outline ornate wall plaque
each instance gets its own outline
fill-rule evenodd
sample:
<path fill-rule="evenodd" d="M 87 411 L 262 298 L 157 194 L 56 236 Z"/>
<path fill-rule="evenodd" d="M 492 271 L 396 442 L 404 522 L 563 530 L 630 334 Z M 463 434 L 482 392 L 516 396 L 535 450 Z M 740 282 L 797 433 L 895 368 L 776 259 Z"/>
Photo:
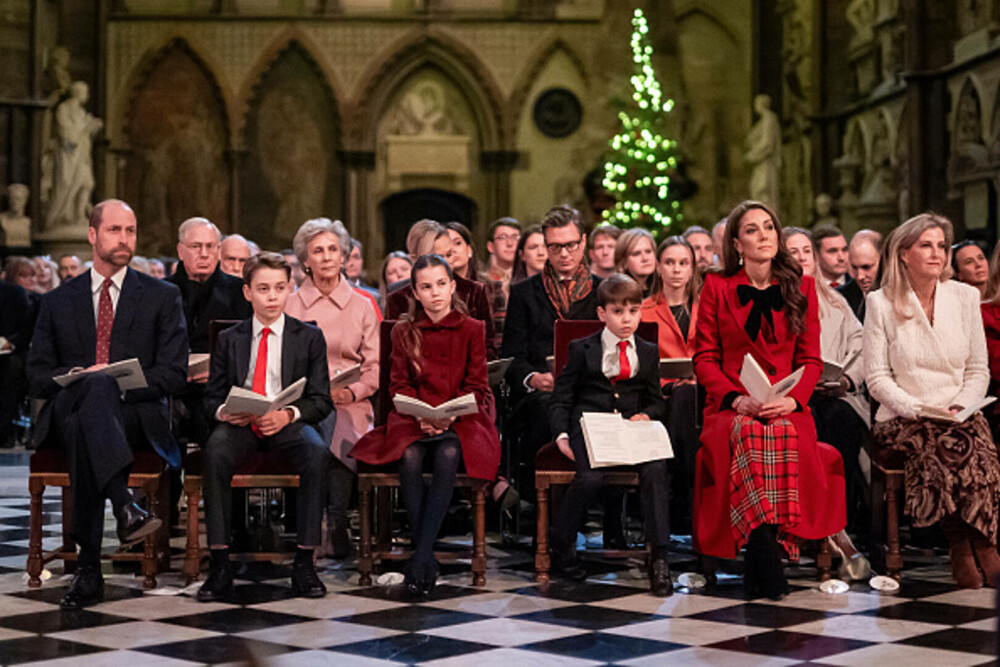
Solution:
<path fill-rule="evenodd" d="M 564 88 L 550 88 L 541 93 L 536 100 L 533 109 L 533 117 L 536 125 L 541 132 L 550 138 L 561 138 L 569 136 L 579 128 L 582 118 L 582 107 L 578 98 L 572 91 Z"/>

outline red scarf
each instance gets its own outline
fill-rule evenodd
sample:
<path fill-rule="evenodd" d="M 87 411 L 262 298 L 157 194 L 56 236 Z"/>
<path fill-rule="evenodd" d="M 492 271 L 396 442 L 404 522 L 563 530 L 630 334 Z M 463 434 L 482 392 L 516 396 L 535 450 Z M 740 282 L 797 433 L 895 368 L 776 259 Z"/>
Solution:
<path fill-rule="evenodd" d="M 564 281 L 560 279 L 551 263 L 547 261 L 543 267 L 542 278 L 546 293 L 556 310 L 559 319 L 566 319 L 573 304 L 587 297 L 593 289 L 593 284 L 590 272 L 585 263 L 581 262 L 574 273 Z"/>

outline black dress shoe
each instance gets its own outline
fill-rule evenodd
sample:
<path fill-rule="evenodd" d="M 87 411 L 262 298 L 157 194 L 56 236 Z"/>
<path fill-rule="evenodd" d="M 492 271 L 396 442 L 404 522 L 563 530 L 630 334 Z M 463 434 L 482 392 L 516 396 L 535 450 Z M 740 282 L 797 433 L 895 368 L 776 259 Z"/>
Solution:
<path fill-rule="evenodd" d="M 320 598 L 325 596 L 327 592 L 326 587 L 319 578 L 312 562 L 297 562 L 293 563 L 291 582 L 293 591 L 298 597 L 315 598 Z"/>
<path fill-rule="evenodd" d="M 554 571 L 561 574 L 572 581 L 581 582 L 587 578 L 587 572 L 577 556 L 575 549 L 561 550 L 553 548 L 551 552 L 551 564 Z"/>
<path fill-rule="evenodd" d="M 196 597 L 199 602 L 211 602 L 228 600 L 231 594 L 233 585 L 233 577 L 231 565 L 227 562 L 225 565 L 213 566 L 210 568 L 208 576 L 205 582 L 198 591 Z"/>
<path fill-rule="evenodd" d="M 61 608 L 69 610 L 78 610 L 103 601 L 104 593 L 103 578 L 99 570 L 91 566 L 80 565 L 66 593 L 60 603 Z"/>
<path fill-rule="evenodd" d="M 673 585 L 667 560 L 663 558 L 654 558 L 650 565 L 650 575 L 651 591 L 653 595 L 660 597 L 667 597 L 672 595 L 673 589 Z"/>
<path fill-rule="evenodd" d="M 428 596 L 432 594 L 436 586 L 437 579 L 440 572 L 440 565 L 434 558 L 425 566 L 421 588 L 423 596 Z"/>
<path fill-rule="evenodd" d="M 157 531 L 162 526 L 162 520 L 149 513 L 134 502 L 127 504 L 116 516 L 117 520 L 117 533 L 120 543 L 127 546 L 142 540 L 147 536 Z"/>

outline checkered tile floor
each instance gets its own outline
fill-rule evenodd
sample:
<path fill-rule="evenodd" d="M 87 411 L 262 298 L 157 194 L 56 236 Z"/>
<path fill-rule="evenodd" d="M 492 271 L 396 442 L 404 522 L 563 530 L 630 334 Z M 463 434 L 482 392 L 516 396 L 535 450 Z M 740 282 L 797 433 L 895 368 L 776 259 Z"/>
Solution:
<path fill-rule="evenodd" d="M 960 591 L 950 584 L 946 564 L 939 560 L 910 567 L 899 595 L 883 597 L 856 583 L 847 594 L 833 596 L 818 592 L 811 568 L 793 570 L 795 591 L 781 602 L 743 602 L 739 577 L 723 577 L 711 594 L 681 590 L 665 600 L 650 596 L 642 571 L 624 562 L 591 563 L 593 575 L 585 584 L 553 583 L 546 591 L 533 584 L 529 554 L 490 546 L 491 566 L 486 589 L 473 589 L 465 566 L 448 567 L 432 599 L 414 604 L 399 588 L 358 587 L 354 565 L 321 561 L 322 577 L 331 591 L 323 600 L 291 598 L 286 567 L 261 566 L 240 577 L 232 604 L 200 604 L 186 595 L 156 596 L 142 593 L 141 579 L 106 565 L 106 602 L 82 612 L 63 612 L 57 607 L 67 582 L 58 563 L 41 589 L 28 590 L 23 573 L 27 552 L 29 511 L 26 497 L 0 498 L 0 660 L 1 664 L 92 665 L 188 665 L 253 660 L 266 665 L 347 665 L 406 664 L 491 666 L 620 664 L 627 665 L 787 665 L 808 663 L 834 665 L 976 665 L 994 661 L 997 654 L 994 590 Z M 46 546 L 57 541 L 60 528 L 59 502 L 48 496 L 44 504 Z M 159 586 L 179 588 L 184 584 L 177 573 L 160 575 Z M 680 556 L 673 566 L 675 574 L 691 568 L 690 557 Z"/>

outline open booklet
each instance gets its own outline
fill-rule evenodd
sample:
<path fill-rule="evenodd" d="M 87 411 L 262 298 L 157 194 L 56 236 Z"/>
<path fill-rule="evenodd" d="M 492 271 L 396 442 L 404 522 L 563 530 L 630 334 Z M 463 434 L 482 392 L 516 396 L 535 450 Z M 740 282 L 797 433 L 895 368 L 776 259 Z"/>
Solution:
<path fill-rule="evenodd" d="M 859 347 L 854 353 L 850 354 L 842 362 L 836 362 L 823 358 L 824 368 L 820 380 L 821 383 L 837 383 L 859 357 L 862 351 Z"/>
<path fill-rule="evenodd" d="M 669 436 L 663 424 L 658 421 L 628 421 L 618 413 L 605 413 L 583 412 L 580 421 L 590 463 L 593 468 L 623 465 L 633 465 L 650 461 L 673 458 L 673 451 Z"/>
<path fill-rule="evenodd" d="M 740 381 L 749 394 L 751 396 L 762 403 L 767 403 L 784 397 L 799 383 L 805 368 L 801 367 L 783 379 L 772 385 L 766 374 L 751 354 L 746 353 L 740 375 Z"/>
<path fill-rule="evenodd" d="M 303 377 L 287 387 L 275 397 L 271 398 L 244 388 L 232 386 L 222 409 L 227 415 L 248 414 L 261 416 L 269 412 L 282 409 L 302 397 L 307 379 Z"/>
<path fill-rule="evenodd" d="M 398 413 L 426 420 L 439 420 L 477 413 L 479 409 L 473 394 L 469 393 L 444 402 L 435 407 L 415 398 L 397 393 L 393 398 L 394 407 Z"/>
<path fill-rule="evenodd" d="M 690 379 L 694 377 L 693 358 L 660 358 L 659 363 L 659 370 L 661 379 Z"/>
<path fill-rule="evenodd" d="M 330 383 L 331 391 L 339 389 L 345 388 L 349 385 L 359 381 L 361 377 L 361 364 L 359 363 L 336 372 L 330 379 Z"/>
<path fill-rule="evenodd" d="M 76 368 L 65 374 L 54 376 L 53 380 L 63 388 L 92 373 L 101 373 L 109 375 L 116 380 L 121 392 L 146 388 L 147 384 L 142 368 L 137 358 L 132 358 L 109 364 L 98 370 L 85 370 L 81 368 Z"/>
<path fill-rule="evenodd" d="M 923 405 L 918 411 L 918 416 L 943 421 L 958 423 L 964 422 L 976 413 L 997 400 L 997 398 L 992 396 L 986 396 L 963 409 L 963 410 L 957 413 L 953 414 L 946 408 Z"/>
<path fill-rule="evenodd" d="M 208 353 L 191 353 L 189 356 L 188 377 L 190 378 L 210 371 L 210 367 L 211 355 Z"/>

